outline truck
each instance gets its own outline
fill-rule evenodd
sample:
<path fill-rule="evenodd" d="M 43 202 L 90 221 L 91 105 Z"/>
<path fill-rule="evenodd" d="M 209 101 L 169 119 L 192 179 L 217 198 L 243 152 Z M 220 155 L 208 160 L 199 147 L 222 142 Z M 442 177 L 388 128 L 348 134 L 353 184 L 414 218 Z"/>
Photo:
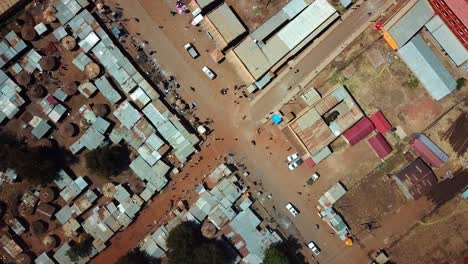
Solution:
<path fill-rule="evenodd" d="M 188 52 L 193 59 L 197 58 L 199 55 L 199 54 L 195 48 L 191 43 L 188 43 L 184 45 L 185 50 Z"/>

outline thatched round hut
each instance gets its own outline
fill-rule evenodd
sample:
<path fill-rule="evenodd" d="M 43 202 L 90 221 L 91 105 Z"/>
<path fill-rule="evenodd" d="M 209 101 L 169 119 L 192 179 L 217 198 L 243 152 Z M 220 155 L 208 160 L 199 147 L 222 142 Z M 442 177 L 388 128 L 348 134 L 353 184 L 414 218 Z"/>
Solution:
<path fill-rule="evenodd" d="M 65 123 L 59 127 L 59 131 L 62 136 L 70 138 L 76 135 L 77 131 L 76 127 L 78 127 L 72 123 Z"/>
<path fill-rule="evenodd" d="M 56 66 L 56 58 L 52 56 L 45 56 L 39 61 L 40 67 L 41 65 L 42 70 L 49 71 L 53 70 Z"/>
<path fill-rule="evenodd" d="M 113 198 L 113 197 L 116 192 L 116 188 L 114 184 L 110 182 L 108 182 L 102 186 L 102 190 L 103 196 L 109 198 Z"/>
<path fill-rule="evenodd" d="M 37 34 L 33 27 L 30 25 L 25 25 L 22 29 L 21 31 L 21 35 L 24 40 L 29 41 L 33 41 L 37 36 Z"/>
<path fill-rule="evenodd" d="M 26 218 L 27 218 L 33 215 L 34 211 L 34 208 L 24 203 L 21 203 L 18 208 L 18 211 L 20 215 Z"/>
<path fill-rule="evenodd" d="M 78 91 L 77 88 L 78 87 L 76 82 L 68 82 L 67 84 L 66 82 L 62 88 L 65 94 L 69 95 L 70 96 L 75 95 L 77 92 Z"/>
<path fill-rule="evenodd" d="M 52 6 L 48 6 L 43 12 L 43 18 L 46 23 L 51 23 L 55 21 L 56 19 L 56 9 Z"/>
<path fill-rule="evenodd" d="M 50 250 L 57 247 L 59 243 L 59 239 L 54 235 L 46 235 L 42 240 L 42 244 Z"/>
<path fill-rule="evenodd" d="M 46 91 L 45 87 L 42 85 L 38 84 L 29 88 L 26 93 L 30 98 L 39 98 L 43 97 Z"/>
<path fill-rule="evenodd" d="M 53 189 L 49 187 L 45 187 L 47 188 L 42 188 L 39 195 L 40 200 L 44 203 L 48 203 L 53 201 L 55 197 L 55 193 Z"/>
<path fill-rule="evenodd" d="M 19 85 L 25 86 L 31 83 L 31 75 L 26 71 L 22 71 L 16 76 L 16 80 Z"/>
<path fill-rule="evenodd" d="M 62 46 L 67 50 L 70 51 L 76 48 L 76 39 L 72 36 L 65 36 L 61 41 Z"/>
<path fill-rule="evenodd" d="M 104 117 L 109 113 L 109 106 L 105 104 L 94 104 L 92 107 L 93 111 L 97 116 Z"/>
<path fill-rule="evenodd" d="M 201 231 L 202 235 L 207 238 L 210 239 L 215 238 L 216 236 L 217 230 L 215 226 L 211 222 L 207 221 L 206 221 L 202 224 Z"/>
<path fill-rule="evenodd" d="M 27 254 L 23 252 L 19 254 L 15 257 L 16 263 L 21 264 L 29 264 L 33 263 L 32 260 L 31 256 L 30 256 Z"/>
<path fill-rule="evenodd" d="M 41 220 L 36 220 L 31 224 L 31 228 L 34 234 L 37 235 L 42 235 L 46 233 L 48 229 L 48 224 L 45 222 Z"/>
<path fill-rule="evenodd" d="M 85 71 L 89 79 L 94 79 L 98 77 L 100 73 L 100 69 L 99 65 L 93 62 L 89 63 L 85 66 Z"/>

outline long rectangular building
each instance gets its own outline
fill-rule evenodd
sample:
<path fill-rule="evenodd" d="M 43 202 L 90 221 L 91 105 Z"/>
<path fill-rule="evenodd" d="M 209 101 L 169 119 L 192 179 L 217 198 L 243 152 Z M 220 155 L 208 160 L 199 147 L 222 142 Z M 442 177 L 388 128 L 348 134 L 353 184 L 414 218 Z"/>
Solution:
<path fill-rule="evenodd" d="M 309 42 L 319 34 L 334 21 L 338 18 L 338 14 L 333 6 L 326 0 L 316 0 L 302 11 L 293 19 L 265 42 L 261 41 L 255 38 L 265 38 L 268 32 L 273 31 L 270 29 L 260 29 L 266 32 L 255 32 L 246 38 L 236 47 L 231 51 L 239 60 L 242 65 L 249 73 L 254 80 L 258 80 L 281 60 L 302 43 L 305 41 Z M 299 3 L 297 8 L 292 10 L 301 9 Z"/>

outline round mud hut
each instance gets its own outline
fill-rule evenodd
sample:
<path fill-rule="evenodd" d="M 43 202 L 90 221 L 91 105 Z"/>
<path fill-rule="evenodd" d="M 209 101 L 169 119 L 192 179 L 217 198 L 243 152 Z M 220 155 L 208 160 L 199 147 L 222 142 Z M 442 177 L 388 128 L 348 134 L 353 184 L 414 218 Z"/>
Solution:
<path fill-rule="evenodd" d="M 40 192 L 39 197 L 41 201 L 41 202 L 46 203 L 52 202 L 55 198 L 55 193 L 53 189 L 49 187 L 45 187 L 47 188 L 42 188 Z"/>
<path fill-rule="evenodd" d="M 55 21 L 56 19 L 56 9 L 52 6 L 48 6 L 43 12 L 43 18 L 46 23 L 51 23 Z"/>
<path fill-rule="evenodd" d="M 37 36 L 37 34 L 33 27 L 30 25 L 25 25 L 22 29 L 21 31 L 21 35 L 24 40 L 29 41 L 33 41 Z"/>
<path fill-rule="evenodd" d="M 41 220 L 36 220 L 31 224 L 31 228 L 34 234 L 37 235 L 41 235 L 45 234 L 48 230 L 48 224 L 45 222 Z"/>
<path fill-rule="evenodd" d="M 76 82 L 67 82 L 69 83 L 65 83 L 65 84 L 62 88 L 65 94 L 72 96 L 76 94 L 78 90 L 78 86 Z"/>
<path fill-rule="evenodd" d="M 43 97 L 46 91 L 45 87 L 42 85 L 38 84 L 29 88 L 26 93 L 30 98 L 35 98 L 35 99 Z"/>
<path fill-rule="evenodd" d="M 72 123 L 65 123 L 59 127 L 59 131 L 61 135 L 65 137 L 70 138 L 75 136 L 77 131 L 76 127 L 77 126 Z"/>
<path fill-rule="evenodd" d="M 30 84 L 32 79 L 30 74 L 26 71 L 22 71 L 16 76 L 16 80 L 19 85 L 25 86 L 29 84 Z"/>
<path fill-rule="evenodd" d="M 39 61 L 40 67 L 41 65 L 42 70 L 49 71 L 53 70 L 56 66 L 56 58 L 52 56 L 45 56 Z"/>
<path fill-rule="evenodd" d="M 98 116 L 100 117 L 104 117 L 109 113 L 109 109 L 108 105 L 104 104 L 94 104 L 92 108 L 94 113 Z"/>
<path fill-rule="evenodd" d="M 54 235 L 47 235 L 42 239 L 42 243 L 47 249 L 51 250 L 57 247 L 59 243 L 59 238 Z"/>

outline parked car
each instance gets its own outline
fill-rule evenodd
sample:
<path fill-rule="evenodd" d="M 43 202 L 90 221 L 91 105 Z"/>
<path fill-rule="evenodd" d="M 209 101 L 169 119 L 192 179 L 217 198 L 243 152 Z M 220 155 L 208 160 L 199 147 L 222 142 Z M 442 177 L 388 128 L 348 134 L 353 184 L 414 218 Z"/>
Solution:
<path fill-rule="evenodd" d="M 303 163 L 303 160 L 300 158 L 297 159 L 288 165 L 289 170 L 293 171 L 291 170 L 293 170 Z"/>
<path fill-rule="evenodd" d="M 300 213 L 298 209 L 293 205 L 291 204 L 293 203 L 288 203 L 286 206 L 286 208 L 294 217 L 298 215 Z"/>
<path fill-rule="evenodd" d="M 319 255 L 321 252 L 321 251 L 313 241 L 312 241 L 308 243 L 308 246 L 315 255 Z"/>
<path fill-rule="evenodd" d="M 299 157 L 298 153 L 294 153 L 290 155 L 287 157 L 288 162 L 291 162 L 297 159 L 298 157 L 299 159 Z"/>
<path fill-rule="evenodd" d="M 191 57 L 195 59 L 196 58 L 200 55 L 199 54 L 195 48 L 191 43 L 188 43 L 184 45 L 185 50 L 189 53 Z"/>
<path fill-rule="evenodd" d="M 309 179 L 308 179 L 306 183 L 309 185 L 311 185 L 315 182 L 320 178 L 320 175 L 316 172 L 315 171 Z"/>
<path fill-rule="evenodd" d="M 208 67 L 204 66 L 202 69 L 202 70 L 209 78 L 213 80 L 214 79 L 216 78 L 216 74 L 210 69 Z"/>

